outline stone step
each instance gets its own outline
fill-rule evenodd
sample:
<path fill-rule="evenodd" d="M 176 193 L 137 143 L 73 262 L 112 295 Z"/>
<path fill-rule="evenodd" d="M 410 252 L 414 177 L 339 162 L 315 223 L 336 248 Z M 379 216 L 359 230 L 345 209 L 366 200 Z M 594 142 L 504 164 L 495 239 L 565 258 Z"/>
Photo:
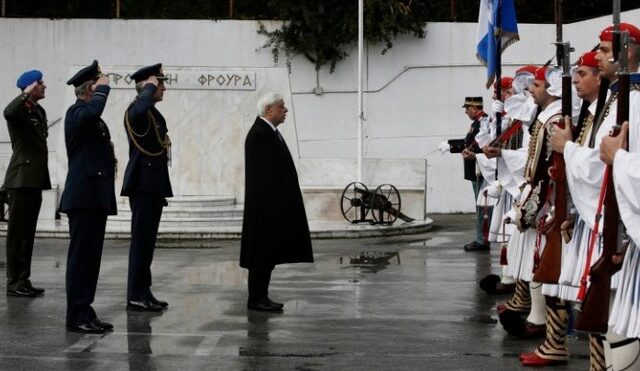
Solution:
<path fill-rule="evenodd" d="M 243 205 L 236 205 L 234 196 L 179 196 L 168 199 L 168 206 L 163 209 L 159 230 L 162 231 L 168 229 L 179 231 L 185 228 L 202 228 L 207 229 L 217 227 L 224 227 L 229 226 L 238 227 L 242 225 Z M 131 220 L 131 212 L 127 197 L 120 197 L 117 204 L 119 215 L 109 216 L 107 223 L 107 230 L 125 228 L 130 228 Z M 61 214 L 61 222 L 67 225 L 68 221 L 67 215 Z"/>
<path fill-rule="evenodd" d="M 168 229 L 180 230 L 183 228 L 211 228 L 229 226 L 242 226 L 242 217 L 226 217 L 204 218 L 167 218 L 163 217 L 160 222 L 159 230 L 161 231 Z M 109 216 L 107 223 L 107 230 L 113 228 L 130 227 L 132 219 L 117 215 L 115 216 Z"/>
<path fill-rule="evenodd" d="M 167 207 L 163 209 L 162 215 L 162 219 L 169 218 L 181 218 L 185 219 L 198 218 L 204 218 L 243 217 L 243 209 L 242 205 L 235 205 L 232 207 L 206 207 L 180 208 L 173 208 Z M 118 209 L 118 216 L 125 217 L 129 219 L 131 218 L 131 209 Z"/>
<path fill-rule="evenodd" d="M 221 208 L 234 206 L 236 201 L 234 196 L 198 196 L 200 195 L 186 196 L 182 195 L 168 198 L 167 197 L 168 205 L 165 209 L 171 209 L 175 208 L 179 209 L 196 208 Z M 117 205 L 119 210 L 124 210 L 129 209 L 129 202 L 127 197 L 119 197 Z"/>

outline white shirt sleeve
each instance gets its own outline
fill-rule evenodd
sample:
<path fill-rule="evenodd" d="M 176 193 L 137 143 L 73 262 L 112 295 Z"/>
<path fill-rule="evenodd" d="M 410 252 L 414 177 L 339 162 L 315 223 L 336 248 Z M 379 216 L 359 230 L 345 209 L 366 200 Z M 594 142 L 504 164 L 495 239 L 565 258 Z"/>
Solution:
<path fill-rule="evenodd" d="M 479 131 L 475 138 L 476 142 L 477 142 L 479 147 L 482 148 L 487 145 L 493 140 L 491 126 L 493 121 L 490 121 L 488 117 L 483 117 L 480 121 Z"/>
<path fill-rule="evenodd" d="M 599 148 L 582 147 L 572 142 L 566 142 L 564 151 L 566 178 L 573 202 L 581 218 L 588 224 L 589 228 L 593 229 L 595 224 L 595 218 L 604 172 L 606 167 L 599 157 Z"/>
<path fill-rule="evenodd" d="M 495 158 L 489 159 L 483 154 L 476 154 L 476 159 L 478 167 L 483 177 L 489 184 L 493 184 L 495 180 L 496 160 Z"/>
<path fill-rule="evenodd" d="M 524 169 L 527 161 L 528 149 L 524 147 L 517 150 L 509 150 L 503 149 L 501 153 L 501 159 L 508 171 L 510 179 L 514 186 L 518 187 L 518 191 L 514 195 L 515 190 L 507 188 L 507 189 L 515 198 L 520 193 L 519 188 L 521 185 L 525 183 L 524 174 Z"/>
<path fill-rule="evenodd" d="M 630 153 L 621 149 L 615 156 L 613 166 L 613 178 L 620 214 L 629 235 L 637 245 L 640 245 L 640 153 Z"/>
<path fill-rule="evenodd" d="M 629 152 L 621 150 L 616 153 L 613 164 L 613 178 L 620 214 L 629 235 L 637 245 L 640 245 L 640 92 L 636 90 L 630 93 L 629 132 Z"/>

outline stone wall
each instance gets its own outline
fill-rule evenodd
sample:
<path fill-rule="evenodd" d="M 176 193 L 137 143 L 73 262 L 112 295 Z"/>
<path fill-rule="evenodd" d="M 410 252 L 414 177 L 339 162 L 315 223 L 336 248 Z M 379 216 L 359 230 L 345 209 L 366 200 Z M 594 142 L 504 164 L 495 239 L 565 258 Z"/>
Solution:
<path fill-rule="evenodd" d="M 278 90 L 284 94 L 291 112 L 283 128 L 284 136 L 296 158 L 308 208 L 317 211 L 316 218 L 329 218 L 335 211 L 320 201 L 331 199 L 331 194 L 356 178 L 355 165 L 357 126 L 357 49 L 331 74 L 324 69 L 317 74 L 312 65 L 303 58 L 293 59 L 290 72 L 283 61 L 274 64 L 270 51 L 262 48 L 266 39 L 257 33 L 258 23 L 251 21 L 65 19 L 60 20 L 0 18 L 1 49 L 0 102 L 7 103 L 20 92 L 15 87 L 16 77 L 26 69 L 41 68 L 48 86 L 46 99 L 42 101 L 52 122 L 61 118 L 73 99 L 72 89 L 64 83 L 79 68 L 98 58 L 105 72 L 121 73 L 154 63 L 163 62 L 166 70 L 184 74 L 196 72 L 255 74 L 255 89 L 211 89 L 194 86 L 170 87 L 158 108 L 167 116 L 173 144 L 171 177 L 178 194 L 233 195 L 242 203 L 243 138 L 255 115 L 255 98 L 266 90 Z M 363 145 L 365 160 L 365 182 L 374 187 L 382 183 L 395 184 L 410 201 L 412 217 L 421 217 L 425 204 L 428 212 L 448 212 L 471 211 L 474 205 L 470 184 L 462 179 L 462 160 L 456 155 L 429 154 L 425 173 L 425 157 L 444 139 L 462 137 L 468 127 L 468 120 L 460 107 L 464 96 L 485 96 L 485 107 L 489 109 L 489 92 L 484 88 L 485 72 L 475 59 L 476 24 L 468 23 L 429 23 L 426 38 L 400 37 L 388 53 L 382 57 L 379 45 L 368 45 L 365 50 L 365 137 Z M 520 25 L 521 41 L 510 47 L 503 56 L 504 71 L 507 76 L 521 65 L 545 62 L 554 55 L 555 27 L 551 25 L 526 25 Z M 104 116 L 116 142 L 121 171 L 126 161 L 126 149 L 122 115 L 134 93 L 132 87 L 113 90 Z M 597 42 L 598 32 L 611 21 L 609 16 L 564 26 L 564 35 L 579 52 L 590 50 Z M 51 171 L 54 183 L 62 187 L 66 168 L 61 130 L 63 125 L 59 122 L 50 128 Z M 0 170 L 3 174 L 10 151 L 6 127 L 0 124 Z M 55 191 L 43 211 L 43 218 L 55 215 Z M 622 21 L 640 23 L 640 10 L 622 14 Z M 323 89 L 323 95 L 313 94 L 317 84 Z M 278 23 L 265 22 L 267 28 L 276 28 Z M 428 199 L 418 200 L 424 188 Z"/>

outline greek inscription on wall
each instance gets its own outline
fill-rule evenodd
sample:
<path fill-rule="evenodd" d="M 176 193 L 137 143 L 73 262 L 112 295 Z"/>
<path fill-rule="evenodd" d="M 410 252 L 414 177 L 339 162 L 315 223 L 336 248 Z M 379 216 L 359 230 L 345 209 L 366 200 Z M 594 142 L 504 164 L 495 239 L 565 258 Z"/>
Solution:
<path fill-rule="evenodd" d="M 165 82 L 166 87 L 170 89 L 203 90 L 256 90 L 256 75 L 255 71 L 179 71 L 165 70 L 164 73 L 167 79 Z M 112 88 L 120 89 L 135 88 L 135 83 L 130 77 L 134 70 L 106 70 L 106 74 L 110 79 Z"/>

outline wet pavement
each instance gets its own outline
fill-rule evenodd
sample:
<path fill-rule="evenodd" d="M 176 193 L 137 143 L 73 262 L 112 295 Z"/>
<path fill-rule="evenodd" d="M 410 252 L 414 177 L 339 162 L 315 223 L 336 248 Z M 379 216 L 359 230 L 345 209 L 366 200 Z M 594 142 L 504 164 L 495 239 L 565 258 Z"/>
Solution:
<path fill-rule="evenodd" d="M 32 283 L 47 290 L 44 297 L 29 299 L 0 296 L 0 370 L 208 370 L 287 369 L 306 370 L 337 369 L 508 370 L 521 369 L 517 354 L 534 349 L 537 340 L 512 340 L 496 321 L 495 305 L 506 298 L 488 296 L 478 288 L 477 281 L 489 273 L 499 273 L 498 248 L 488 253 L 466 253 L 461 249 L 473 233 L 473 215 L 433 215 L 433 230 L 423 235 L 387 238 L 314 241 L 315 264 L 279 265 L 274 272 L 270 289 L 272 299 L 285 303 L 284 314 L 274 314 L 246 311 L 246 271 L 238 267 L 239 241 L 220 241 L 215 249 L 157 249 L 153 267 L 155 296 L 170 302 L 170 308 L 160 315 L 125 311 L 126 275 L 128 251 L 125 241 L 107 241 L 94 308 L 103 320 L 113 322 L 115 331 L 106 335 L 84 335 L 66 332 L 64 328 L 65 297 L 64 286 L 67 241 L 57 239 L 37 240 L 32 267 Z M 569 341 L 572 356 L 568 365 L 553 368 L 563 370 L 588 370 L 588 343 L 574 336 Z M 5 276 L 5 268 L 0 264 L 0 275 Z"/>

